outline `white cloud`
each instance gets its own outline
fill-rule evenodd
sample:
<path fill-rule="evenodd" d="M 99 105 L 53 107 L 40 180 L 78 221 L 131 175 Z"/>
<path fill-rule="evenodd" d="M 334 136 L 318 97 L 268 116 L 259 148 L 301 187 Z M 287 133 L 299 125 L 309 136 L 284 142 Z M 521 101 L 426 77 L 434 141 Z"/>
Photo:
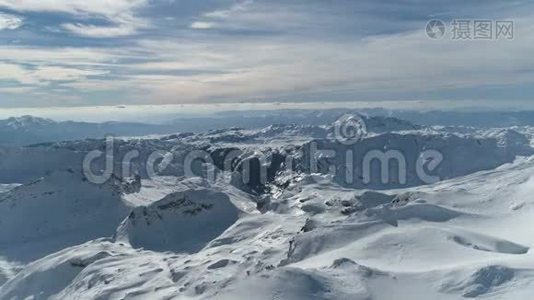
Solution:
<path fill-rule="evenodd" d="M 329 40 L 304 38 L 264 37 L 245 37 L 235 36 L 199 42 L 193 40 L 177 42 L 153 40 L 140 42 L 140 46 L 151 58 L 150 62 L 128 65 L 133 75 L 124 78 L 123 85 L 127 82 L 136 88 L 146 90 L 143 94 L 161 103 L 246 99 L 250 97 L 296 99 L 299 95 L 345 93 L 347 100 L 362 99 L 362 95 L 374 95 L 394 99 L 401 93 L 405 95 L 468 88 L 482 88 L 486 86 L 512 86 L 534 82 L 534 72 L 523 72 L 518 76 L 518 70 L 534 70 L 534 62 L 530 53 L 534 52 L 534 38 L 528 34 L 517 35 L 515 40 L 487 41 L 456 41 L 448 39 L 437 41 L 426 38 L 423 23 L 420 30 L 396 34 L 384 35 L 363 39 Z M 516 26 L 526 32 L 534 28 L 527 20 L 516 19 Z M 189 71 L 188 76 L 179 75 L 182 70 Z M 164 69 L 166 75 L 157 74 Z"/>
<path fill-rule="evenodd" d="M 29 77 L 35 80 L 40 82 L 63 81 L 76 81 L 85 79 L 90 76 L 94 76 L 105 75 L 109 73 L 109 71 L 103 70 L 87 69 L 73 68 L 69 68 L 57 66 L 41 66 L 36 69 L 29 72 Z"/>
<path fill-rule="evenodd" d="M 204 17 L 211 18 L 226 18 L 236 12 L 243 11 L 250 5 L 255 1 L 251 0 L 243 0 L 245 1 L 241 1 L 237 2 L 229 8 L 227 9 L 212 11 L 204 14 Z"/>
<path fill-rule="evenodd" d="M 134 34 L 139 29 L 148 26 L 148 22 L 135 16 L 136 10 L 148 4 L 148 0 L 93 0 L 89 1 L 85 0 L 27 0 L 23 1 L 15 0 L 0 0 L 0 8 L 6 8 L 22 12 L 30 11 L 35 12 L 59 12 L 68 13 L 76 16 L 83 17 L 89 16 L 103 18 L 114 24 L 110 26 L 97 26 L 89 24 L 62 24 L 63 28 L 75 34 L 90 37 L 98 37 L 105 38 L 128 35 Z"/>
<path fill-rule="evenodd" d="M 86 48 L 64 47 L 43 47 L 21 46 L 0 46 L 0 56 L 3 61 L 19 64 L 46 65 L 81 66 L 106 66 L 114 64 L 114 61 L 124 58 L 144 58 L 129 51 L 123 49 L 105 48 Z"/>
<path fill-rule="evenodd" d="M 424 33 L 424 23 L 418 30 L 399 33 L 383 34 L 365 37 L 340 30 L 332 24 L 338 21 L 344 25 L 347 21 L 334 15 L 318 18 L 323 11 L 316 10 L 306 11 L 284 7 L 267 8 L 265 2 L 247 4 L 196 16 L 189 26 L 193 29 L 226 28 L 235 29 L 264 29 L 278 34 L 227 34 L 223 31 L 179 30 L 175 36 L 168 30 L 150 40 L 99 48 L 0 46 L 0 80 L 14 81 L 39 89 L 43 94 L 52 93 L 51 87 L 63 87 L 83 93 L 106 91 L 115 92 L 116 99 L 110 101 L 131 101 L 139 103 L 183 103 L 249 99 L 306 100 L 307 96 L 325 95 L 327 100 L 330 95 L 341 92 L 348 96 L 343 100 L 368 99 L 361 95 L 381 95 L 376 98 L 397 99 L 400 92 L 407 95 L 475 87 L 494 86 L 515 86 L 525 83 L 534 84 L 534 61 L 531 54 L 534 50 L 534 36 L 527 34 L 533 27 L 527 19 L 515 19 L 518 32 L 514 41 L 475 41 L 429 40 Z M 90 37 L 109 37 L 135 34 L 139 27 L 149 25 L 135 18 L 134 10 L 139 6 L 124 4 L 131 1 L 14 1 L 0 0 L 0 7 L 8 2 L 22 10 L 50 10 L 67 12 L 81 16 L 93 14 L 113 21 L 107 27 L 82 23 L 62 24 L 63 29 L 78 35 Z M 322 30 L 333 29 L 331 35 L 311 30 L 318 27 Z M 110 75 L 105 78 L 95 76 L 107 74 L 109 69 Z M 133 1 L 140 6 L 146 1 Z"/>
<path fill-rule="evenodd" d="M 534 62 L 531 57 L 534 45 L 534 39 L 528 35 L 518 35 L 515 40 L 459 42 L 445 39 L 438 41 L 428 39 L 421 30 L 401 34 L 385 35 L 364 39 L 331 40 L 297 39 L 278 37 L 245 37 L 235 36 L 205 41 L 201 37 L 178 41 L 166 39 L 142 40 L 133 46 L 120 46 L 112 48 L 41 48 L 0 46 L 0 56 L 7 62 L 0 65 L 0 80 L 14 80 L 26 85 L 45 87 L 51 82 L 85 93 L 100 91 L 115 91 L 121 94 L 117 98 L 140 103 L 184 103 L 257 98 L 264 99 L 299 99 L 299 95 L 346 92 L 347 100 L 361 99 L 362 93 L 377 92 L 393 100 L 399 92 L 411 93 L 468 87 L 514 85 L 534 82 L 534 73 L 524 73 L 518 78 L 517 70 L 534 70 Z M 533 27 L 526 21 L 517 20 L 516 25 L 527 32 Z M 111 70 L 112 79 L 93 77 L 105 74 Z"/>
<path fill-rule="evenodd" d="M 190 26 L 190 28 L 195 29 L 209 29 L 214 28 L 216 24 L 212 22 L 206 22 L 196 21 L 198 22 L 193 22 Z"/>
<path fill-rule="evenodd" d="M 47 85 L 52 82 L 61 81 L 76 81 L 84 79 L 90 76 L 104 75 L 108 73 L 108 71 L 102 70 L 71 68 L 56 66 L 39 66 L 33 69 L 14 64 L 6 63 L 0 63 L 0 80 L 14 81 L 26 85 L 34 85 L 38 86 Z"/>
<path fill-rule="evenodd" d="M 303 5 L 289 1 L 283 5 L 274 5 L 268 2 L 243 1 L 233 5 L 227 9 L 213 11 L 202 14 L 198 19 L 198 23 L 216 23 L 218 28 L 227 29 L 252 30 L 256 29 L 261 30 L 275 30 L 286 33 L 297 30 L 300 35 L 305 28 L 314 32 L 328 28 L 332 29 L 345 23 L 347 18 L 354 18 L 354 16 L 347 17 L 346 15 L 340 14 L 329 6 L 322 10 L 315 10 L 313 4 L 309 6 Z"/>
<path fill-rule="evenodd" d="M 23 23 L 23 19 L 17 16 L 3 13 L 0 12 L 0 31 L 3 30 L 7 29 L 12 30 L 19 28 Z"/>
<path fill-rule="evenodd" d="M 78 24 L 67 23 L 62 25 L 62 29 L 63 28 L 77 35 L 82 36 L 96 38 L 107 38 L 132 35 L 136 33 L 137 29 L 135 26 L 123 25 L 107 27 L 105 26 L 101 26 Z"/>
<path fill-rule="evenodd" d="M 23 78 L 26 74 L 26 70 L 20 66 L 15 64 L 11 64 L 3 63 L 0 62 L 0 80 L 11 80 L 20 81 L 19 79 Z"/>
<path fill-rule="evenodd" d="M 18 86 L 14 87 L 0 87 L 0 93 L 11 94 L 17 94 L 26 95 L 34 91 L 34 88 L 32 87 L 21 86 Z"/>
<path fill-rule="evenodd" d="M 17 11 L 32 11 L 37 12 L 41 11 L 56 12 L 62 12 L 71 14 L 82 15 L 105 16 L 109 17 L 110 19 L 125 14 L 129 14 L 135 9 L 143 6 L 147 4 L 147 0 L 115 0 L 111 1 L 107 0 L 93 0 L 89 1 L 85 0 L 26 0 L 22 1 L 18 0 L 0 0 L 0 7 L 11 9 Z"/>

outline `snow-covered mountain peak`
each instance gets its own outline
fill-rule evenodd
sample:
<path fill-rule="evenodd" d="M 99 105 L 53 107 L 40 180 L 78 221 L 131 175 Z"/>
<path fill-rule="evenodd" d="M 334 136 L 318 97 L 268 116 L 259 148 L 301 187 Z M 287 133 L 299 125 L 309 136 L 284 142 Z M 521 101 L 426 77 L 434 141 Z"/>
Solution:
<path fill-rule="evenodd" d="M 13 129 L 21 129 L 39 127 L 51 125 L 56 124 L 53 120 L 26 115 L 18 117 L 12 117 L 4 120 L 0 120 L 0 126 L 5 126 L 9 127 Z"/>

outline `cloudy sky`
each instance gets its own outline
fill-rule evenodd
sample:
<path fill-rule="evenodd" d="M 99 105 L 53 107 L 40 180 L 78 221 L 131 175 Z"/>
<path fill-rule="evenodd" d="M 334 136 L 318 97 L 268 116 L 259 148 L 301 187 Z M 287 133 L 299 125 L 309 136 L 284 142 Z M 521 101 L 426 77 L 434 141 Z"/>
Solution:
<path fill-rule="evenodd" d="M 460 0 L 442 1 L 309 0 L 7 0 L 0 0 L 0 107 L 92 106 L 97 105 L 205 103 L 236 102 L 282 102 L 403 100 L 438 101 L 476 101 L 482 106 L 498 101 L 518 101 L 534 105 L 534 3 L 530 1 L 470 1 Z M 488 40 L 454 40 L 451 23 L 454 19 L 473 20 L 513 20 L 514 39 L 492 37 Z M 445 21 L 446 35 L 440 40 L 431 39 L 426 35 L 425 26 L 431 18 Z"/>

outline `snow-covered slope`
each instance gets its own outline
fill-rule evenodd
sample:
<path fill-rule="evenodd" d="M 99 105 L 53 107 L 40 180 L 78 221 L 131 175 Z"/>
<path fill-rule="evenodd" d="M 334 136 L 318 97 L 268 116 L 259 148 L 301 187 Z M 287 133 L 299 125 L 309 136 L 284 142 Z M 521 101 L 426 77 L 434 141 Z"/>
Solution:
<path fill-rule="evenodd" d="M 139 187 L 116 176 L 106 184 L 96 185 L 87 181 L 80 171 L 80 158 L 90 150 L 103 148 L 104 140 L 94 140 L 57 143 L 11 150 L 3 154 L 1 177 L 21 184 L 1 185 L 0 195 L 0 299 L 251 299 L 361 299 L 511 299 L 530 300 L 534 292 L 534 237 L 531 233 L 534 217 L 534 162 L 528 129 L 490 129 L 421 127 L 390 119 L 377 119 L 369 135 L 353 145 L 341 144 L 332 139 L 332 125 L 274 125 L 260 130 L 234 129 L 142 139 L 122 139 L 115 144 L 115 152 L 119 157 L 131 150 L 138 150 L 143 160 L 154 150 L 170 151 L 176 159 L 164 173 L 150 178 L 143 173 Z M 402 186 L 362 186 L 341 184 L 338 177 L 309 171 L 303 163 L 307 147 L 313 142 L 324 147 L 361 154 L 370 149 L 398 149 L 411 159 L 420 151 L 435 149 L 444 154 L 444 162 L 436 172 L 444 180 L 427 186 L 413 180 Z M 216 182 L 183 177 L 182 160 L 189 150 L 207 150 L 218 166 L 220 156 L 230 149 L 239 151 L 234 170 L 219 170 Z M 269 169 L 269 181 L 263 189 L 251 189 L 250 185 L 235 184 L 240 164 L 260 152 L 267 153 L 268 161 L 280 163 Z M 25 153 L 49 155 L 51 163 L 39 163 L 39 158 L 24 160 Z M 287 170 L 284 154 L 298 161 L 296 170 Z M 334 160 L 333 165 L 341 166 L 343 162 Z"/>
<path fill-rule="evenodd" d="M 104 185 L 97 185 L 90 183 L 81 173 L 71 170 L 54 172 L 28 184 L 22 185 L 0 195 L 0 252 L 11 259 L 18 261 L 26 261 L 40 257 L 63 248 L 81 243 L 95 238 L 112 235 L 121 221 L 128 213 L 130 209 L 123 199 L 120 183 L 112 181 Z"/>
<path fill-rule="evenodd" d="M 117 231 L 116 240 L 128 243 L 135 248 L 142 248 L 157 251 L 169 251 L 189 253 L 197 252 L 231 226 L 238 218 L 238 210 L 232 203 L 226 194 L 207 189 L 198 189 L 172 193 L 162 199 L 147 206 L 136 207 L 121 224 Z"/>
<path fill-rule="evenodd" d="M 486 171 L 428 186 L 399 191 L 390 191 L 386 194 L 363 192 L 301 180 L 280 194 L 271 196 L 269 213 L 243 214 L 219 236 L 202 248 L 194 251 L 161 252 L 144 250 L 119 241 L 104 239 L 67 249 L 30 264 L 0 288 L 0 298 L 34 296 L 61 299 L 65 297 L 117 299 L 121 298 L 142 299 L 187 298 L 246 299 L 252 290 L 256 299 L 459 299 L 467 297 L 483 297 L 487 299 L 530 299 L 533 290 L 534 266 L 531 248 L 534 244 L 530 229 L 534 212 L 534 202 L 529 196 L 534 190 L 534 160 L 521 160 L 492 171 Z M 178 235 L 174 236 L 175 246 L 188 239 L 186 233 L 177 228 Z M 183 198 L 183 192 L 162 200 L 159 205 Z M 191 197 L 192 201 L 202 201 L 208 191 L 200 189 L 201 194 Z M 196 236 L 196 231 L 209 228 L 197 223 L 199 227 L 190 230 L 189 236 Z M 174 219 L 177 225 L 185 217 L 178 212 Z M 153 234 L 162 231 L 157 217 Z M 212 199 L 225 199 L 220 192 L 209 192 L 218 195 Z M 171 239 L 174 233 L 162 236 Z M 163 219 L 174 216 L 169 212 Z"/>

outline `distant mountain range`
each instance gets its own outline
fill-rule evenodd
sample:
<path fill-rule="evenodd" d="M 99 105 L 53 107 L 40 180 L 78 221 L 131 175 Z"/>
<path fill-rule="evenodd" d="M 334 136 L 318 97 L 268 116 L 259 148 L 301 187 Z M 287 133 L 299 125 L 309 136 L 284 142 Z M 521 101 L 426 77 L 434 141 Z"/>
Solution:
<path fill-rule="evenodd" d="M 136 123 L 115 122 L 93 123 L 67 121 L 63 122 L 56 122 L 52 120 L 30 116 L 8 118 L 4 120 L 0 120 L 0 145 L 5 146 L 17 146 L 48 142 L 102 137 L 108 134 L 123 136 L 132 136 L 154 134 L 162 134 L 174 132 L 174 126 L 156 125 Z"/>
<path fill-rule="evenodd" d="M 20 146 L 46 142 L 52 142 L 90 138 L 100 138 L 110 134 L 116 136 L 140 136 L 192 132 L 197 133 L 217 129 L 234 127 L 248 129 L 262 128 L 274 124 L 317 125 L 333 123 L 337 118 L 347 113 L 361 113 L 371 116 L 393 117 L 421 125 L 466 126 L 472 126 L 482 128 L 489 128 L 519 126 L 534 126 L 534 111 L 514 112 L 480 111 L 432 111 L 424 112 L 396 110 L 389 110 L 382 108 L 373 109 L 351 110 L 346 109 L 312 110 L 276 110 L 254 111 L 228 111 L 205 115 L 181 117 L 164 124 L 151 124 L 135 122 L 113 122 L 95 123 L 68 121 L 58 122 L 48 119 L 31 116 L 12 117 L 4 120 L 0 120 L 0 146 Z"/>

